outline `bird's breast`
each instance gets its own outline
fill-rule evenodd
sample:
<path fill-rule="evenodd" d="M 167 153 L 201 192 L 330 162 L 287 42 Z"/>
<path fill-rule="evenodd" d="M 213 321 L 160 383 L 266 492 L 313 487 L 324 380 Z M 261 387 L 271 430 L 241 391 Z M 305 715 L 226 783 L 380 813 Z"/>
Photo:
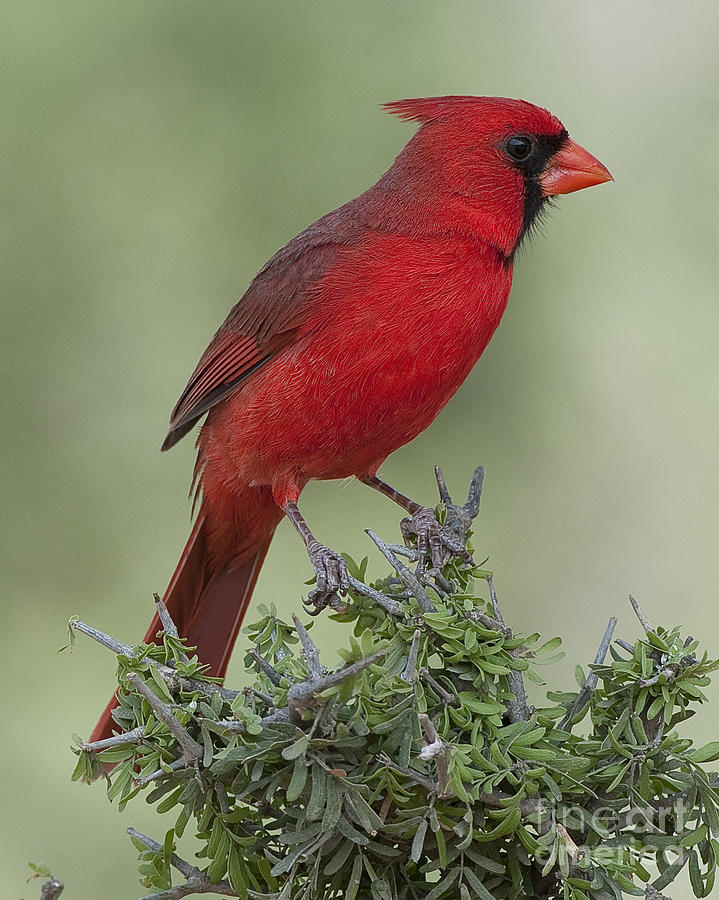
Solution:
<path fill-rule="evenodd" d="M 472 369 L 502 317 L 511 284 L 511 272 L 490 248 L 458 239 L 437 240 L 380 236 L 349 250 L 318 286 L 314 308 L 295 342 L 253 378 L 211 418 L 233 419 L 225 433 L 233 433 L 238 461 L 249 478 L 272 480 L 273 474 L 293 467 L 303 479 L 341 477 L 366 471 L 427 428 Z"/>

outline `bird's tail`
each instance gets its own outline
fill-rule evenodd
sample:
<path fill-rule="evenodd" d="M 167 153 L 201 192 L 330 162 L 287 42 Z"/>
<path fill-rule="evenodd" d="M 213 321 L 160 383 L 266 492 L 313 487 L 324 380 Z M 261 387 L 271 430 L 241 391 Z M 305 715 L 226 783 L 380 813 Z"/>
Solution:
<path fill-rule="evenodd" d="M 272 522 L 270 530 L 264 529 L 251 546 L 244 548 L 241 562 L 237 565 L 215 566 L 208 549 L 208 528 L 205 516 L 199 515 L 163 599 L 181 637 L 186 638 L 189 646 L 196 646 L 198 659 L 210 667 L 209 674 L 224 678 L 231 652 L 248 605 L 277 522 Z M 110 737 L 115 724 L 111 713 L 118 703 L 113 695 L 91 735 L 90 742 Z M 160 620 L 155 615 L 145 637 L 145 643 L 157 642 L 157 635 L 161 628 Z"/>

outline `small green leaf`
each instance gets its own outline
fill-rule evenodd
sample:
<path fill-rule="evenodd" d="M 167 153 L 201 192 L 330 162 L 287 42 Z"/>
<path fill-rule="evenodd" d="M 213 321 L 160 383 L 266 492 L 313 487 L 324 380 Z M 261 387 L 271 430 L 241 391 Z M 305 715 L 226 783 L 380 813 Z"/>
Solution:
<path fill-rule="evenodd" d="M 304 788 L 308 774 L 308 768 L 304 756 L 300 755 L 295 759 L 292 777 L 288 786 L 286 794 L 287 801 L 291 803 L 297 800 Z"/>
<path fill-rule="evenodd" d="M 460 873 L 460 868 L 452 868 L 446 876 L 439 881 L 426 895 L 426 900 L 438 900 L 454 883 L 457 879 Z"/>
<path fill-rule="evenodd" d="M 412 843 L 410 857 L 415 863 L 418 863 L 421 857 L 425 838 L 428 826 L 427 820 L 423 820 L 418 827 L 415 833 Z"/>
<path fill-rule="evenodd" d="M 707 825 L 702 824 L 695 830 L 681 837 L 680 840 L 681 846 L 688 848 L 693 847 L 701 841 L 704 840 L 707 835 Z"/>
<path fill-rule="evenodd" d="M 695 897 L 700 898 L 704 896 L 704 885 L 701 873 L 698 857 L 696 851 L 692 850 L 689 859 L 689 863 L 688 867 L 691 886 Z"/>
<path fill-rule="evenodd" d="M 293 760 L 306 753 L 309 745 L 310 739 L 309 735 L 303 735 L 293 743 L 283 749 L 282 753 L 282 757 L 287 760 Z"/>
<path fill-rule="evenodd" d="M 367 846 L 370 842 L 368 837 L 355 829 L 344 816 L 340 816 L 336 824 L 337 830 L 346 838 L 356 844 L 363 846 Z"/>
<path fill-rule="evenodd" d="M 344 865 L 351 853 L 358 851 L 356 845 L 350 841 L 344 841 L 340 846 L 339 850 L 334 852 L 331 859 L 325 866 L 324 871 L 326 875 L 331 876 L 340 870 Z"/>
<path fill-rule="evenodd" d="M 465 867 L 464 876 L 476 894 L 478 899 L 479 900 L 495 900 L 494 896 L 471 869 Z"/>
<path fill-rule="evenodd" d="M 312 786 L 310 798 L 308 802 L 306 813 L 308 820 L 312 821 L 320 818 L 326 805 L 328 776 L 318 763 L 312 763 Z"/>
<path fill-rule="evenodd" d="M 337 779 L 330 776 L 327 783 L 327 801 L 324 814 L 322 821 L 322 831 L 329 831 L 336 826 L 342 811 L 342 798 Z"/>
<path fill-rule="evenodd" d="M 344 893 L 345 900 L 355 900 L 360 886 L 362 872 L 363 870 L 363 857 L 361 853 L 358 853 L 354 860 L 348 883 Z"/>
<path fill-rule="evenodd" d="M 241 898 L 248 896 L 247 891 L 247 884 L 244 875 L 244 865 L 240 849 L 235 843 L 230 847 L 228 859 L 228 877 L 231 885 Z"/>
<path fill-rule="evenodd" d="M 28 866 L 34 874 L 40 877 L 51 877 L 51 871 L 45 863 L 39 862 L 41 863 L 28 862 Z"/>
<path fill-rule="evenodd" d="M 714 761 L 719 759 L 719 741 L 713 741 L 699 748 L 690 751 L 686 754 L 688 759 L 695 763 L 702 763 Z"/>

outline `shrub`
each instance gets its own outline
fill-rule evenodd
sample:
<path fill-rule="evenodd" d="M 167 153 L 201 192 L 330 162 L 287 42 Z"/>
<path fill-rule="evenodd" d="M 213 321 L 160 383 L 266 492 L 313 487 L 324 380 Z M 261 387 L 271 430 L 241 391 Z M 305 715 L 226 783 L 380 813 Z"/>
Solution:
<path fill-rule="evenodd" d="M 229 690 L 203 674 L 203 666 L 177 636 L 167 616 L 159 645 L 125 646 L 73 619 L 69 629 L 92 635 L 117 653 L 120 704 L 114 716 L 123 734 L 94 745 L 78 743 L 75 778 L 107 777 L 108 797 L 123 806 L 142 792 L 159 813 L 171 813 L 174 821 L 161 844 L 129 829 L 140 854 L 140 881 L 160 900 L 205 892 L 267 900 L 406 900 L 551 898 L 613 900 L 624 893 L 656 895 L 686 866 L 697 898 L 712 890 L 719 853 L 719 801 L 715 776 L 703 766 L 719 757 L 719 741 L 695 749 L 679 728 L 705 698 L 702 692 L 717 664 L 676 627 L 653 627 L 633 600 L 645 634 L 632 644 L 612 640 L 616 619 L 611 619 L 592 665 L 576 668 L 577 689 L 548 691 L 545 705 L 535 708 L 526 702 L 524 679 L 543 685 L 537 669 L 560 659 L 560 639 L 516 634 L 503 620 L 490 571 L 450 554 L 443 566 L 418 577 L 410 565 L 418 550 L 389 544 L 369 532 L 393 571 L 372 585 L 365 584 L 366 563 L 346 558 L 353 582 L 347 605 L 331 617 L 354 627 L 339 668 L 328 672 L 310 635 L 310 624 L 283 621 L 274 607 L 258 607 L 259 619 L 245 629 L 254 647 L 245 657 L 255 683 L 242 691 Z M 465 506 L 453 505 L 438 472 L 442 505 L 436 513 L 448 532 L 465 541 L 478 508 L 483 470 L 477 471 Z M 174 845 L 191 824 L 200 842 L 197 867 L 176 855 Z M 172 867 L 185 879 L 172 887 Z"/>

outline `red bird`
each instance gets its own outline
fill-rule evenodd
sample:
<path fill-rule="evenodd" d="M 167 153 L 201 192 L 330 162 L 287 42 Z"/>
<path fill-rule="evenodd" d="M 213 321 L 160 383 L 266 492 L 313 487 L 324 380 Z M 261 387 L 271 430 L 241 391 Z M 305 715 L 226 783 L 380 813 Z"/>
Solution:
<path fill-rule="evenodd" d="M 173 411 L 162 450 L 169 449 L 208 414 L 199 434 L 196 473 L 202 499 L 195 525 L 164 598 L 179 630 L 214 674 L 222 677 L 265 555 L 278 523 L 287 515 L 304 541 L 318 581 L 310 600 L 320 608 L 348 587 L 344 560 L 316 539 L 296 506 L 302 489 L 312 479 L 340 479 L 351 475 L 391 497 L 409 513 L 423 546 L 448 541 L 430 512 L 381 481 L 376 473 L 387 456 L 427 428 L 469 374 L 497 327 L 507 304 L 516 252 L 550 197 L 612 180 L 607 168 L 571 139 L 561 122 L 547 111 L 520 100 L 464 96 L 392 101 L 386 108 L 401 118 L 419 122 L 421 126 L 375 186 L 317 221 L 283 247 L 262 268 L 210 342 Z M 95 741 L 110 734 L 112 700 L 91 737 Z M 153 641 L 160 626 L 155 618 L 145 639 Z"/>

